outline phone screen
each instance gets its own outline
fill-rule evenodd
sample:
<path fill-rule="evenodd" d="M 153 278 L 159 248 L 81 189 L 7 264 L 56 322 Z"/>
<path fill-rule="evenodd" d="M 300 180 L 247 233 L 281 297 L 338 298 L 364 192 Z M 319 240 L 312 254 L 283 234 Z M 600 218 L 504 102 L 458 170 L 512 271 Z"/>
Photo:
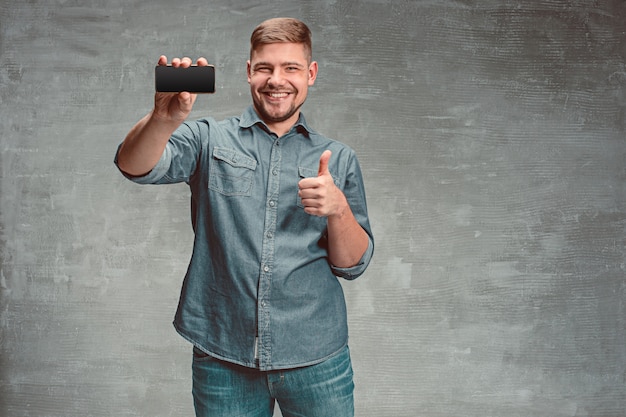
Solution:
<path fill-rule="evenodd" d="M 155 67 L 155 86 L 157 92 L 179 92 L 186 91 L 192 93 L 215 93 L 215 69 L 213 65 L 203 66 L 192 66 L 185 68 L 159 65 Z"/>

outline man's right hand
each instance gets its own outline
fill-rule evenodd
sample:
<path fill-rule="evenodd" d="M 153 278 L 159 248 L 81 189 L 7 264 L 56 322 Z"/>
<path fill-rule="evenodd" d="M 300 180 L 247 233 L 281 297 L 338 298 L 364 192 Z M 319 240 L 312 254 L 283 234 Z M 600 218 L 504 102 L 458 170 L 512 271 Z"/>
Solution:
<path fill-rule="evenodd" d="M 187 92 L 173 93 L 160 93 L 156 92 L 155 97 L 153 116 L 161 121 L 180 124 L 188 117 L 191 112 L 196 99 L 198 95 Z M 186 68 L 192 65 L 192 60 L 187 57 L 181 58 L 173 58 L 170 66 Z M 163 55 L 159 58 L 158 65 L 164 66 L 168 65 L 167 57 Z M 196 65 L 201 66 L 208 66 L 208 61 L 202 57 L 197 60 Z"/>
<path fill-rule="evenodd" d="M 134 176 L 141 176 L 151 171 L 159 160 L 172 134 L 187 118 L 191 112 L 197 95 L 186 92 L 178 93 L 155 93 L 154 109 L 132 128 L 119 148 L 118 157 L 118 167 L 127 174 Z M 177 67 L 188 67 L 193 63 L 189 57 L 172 59 L 171 65 Z M 157 65 L 168 65 L 166 56 L 161 56 Z M 200 58 L 196 61 L 199 66 L 208 65 L 206 58 Z"/>

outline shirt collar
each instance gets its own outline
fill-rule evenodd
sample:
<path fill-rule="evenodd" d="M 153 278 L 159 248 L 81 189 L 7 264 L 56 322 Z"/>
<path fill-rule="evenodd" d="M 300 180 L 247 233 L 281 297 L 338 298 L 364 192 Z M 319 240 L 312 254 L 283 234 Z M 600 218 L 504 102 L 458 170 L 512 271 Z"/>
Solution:
<path fill-rule="evenodd" d="M 239 126 L 242 128 L 249 128 L 256 124 L 260 124 L 265 131 L 270 131 L 266 124 L 258 115 L 254 109 L 254 108 L 251 104 L 243 113 L 240 119 Z M 300 111 L 299 119 L 294 125 L 291 130 L 296 130 L 301 133 L 305 134 L 308 138 L 314 131 L 307 125 L 304 115 Z"/>

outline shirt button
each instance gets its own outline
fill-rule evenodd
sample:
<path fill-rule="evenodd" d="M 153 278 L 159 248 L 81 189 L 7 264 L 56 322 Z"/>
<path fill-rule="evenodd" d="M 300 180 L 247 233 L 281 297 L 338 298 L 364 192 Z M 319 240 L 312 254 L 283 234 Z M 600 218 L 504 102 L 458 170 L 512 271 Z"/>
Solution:
<path fill-rule="evenodd" d="M 264 266 L 263 268 L 264 272 L 269 272 L 270 268 L 268 266 Z"/>
<path fill-rule="evenodd" d="M 269 232 L 266 234 L 267 238 L 271 238 L 269 239 L 273 238 L 273 233 L 271 232 Z"/>
<path fill-rule="evenodd" d="M 269 206 L 272 207 L 276 206 L 275 205 L 275 203 L 273 200 L 269 202 Z"/>
<path fill-rule="evenodd" d="M 278 170 L 274 169 L 272 172 L 272 173 L 274 176 L 278 175 Z"/>

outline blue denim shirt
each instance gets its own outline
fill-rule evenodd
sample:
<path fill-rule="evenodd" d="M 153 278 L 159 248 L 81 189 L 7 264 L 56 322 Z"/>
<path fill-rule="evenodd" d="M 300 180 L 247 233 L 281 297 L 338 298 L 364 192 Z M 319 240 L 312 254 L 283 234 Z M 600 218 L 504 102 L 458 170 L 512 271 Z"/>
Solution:
<path fill-rule="evenodd" d="M 245 366 L 266 370 L 291 368 L 318 363 L 338 352 L 347 344 L 348 335 L 346 309 L 342 287 L 337 277 L 353 279 L 362 274 L 369 263 L 373 252 L 373 238 L 367 214 L 366 199 L 362 176 L 355 152 L 347 146 L 318 134 L 307 125 L 303 116 L 289 132 L 280 138 L 270 132 L 250 106 L 239 118 L 235 117 L 218 122 L 211 118 L 185 123 L 172 135 L 159 162 L 148 175 L 130 178 L 139 184 L 158 184 L 186 182 L 191 190 L 191 216 L 195 237 L 192 256 L 183 284 L 174 324 L 178 332 L 198 348 L 215 357 Z M 357 266 L 338 269 L 329 263 L 326 236 L 326 218 L 305 214 L 298 193 L 298 182 L 305 177 L 317 176 L 320 156 L 326 148 L 332 151 L 329 170 L 336 184 L 344 193 L 357 220 L 369 236 L 369 247 Z"/>

